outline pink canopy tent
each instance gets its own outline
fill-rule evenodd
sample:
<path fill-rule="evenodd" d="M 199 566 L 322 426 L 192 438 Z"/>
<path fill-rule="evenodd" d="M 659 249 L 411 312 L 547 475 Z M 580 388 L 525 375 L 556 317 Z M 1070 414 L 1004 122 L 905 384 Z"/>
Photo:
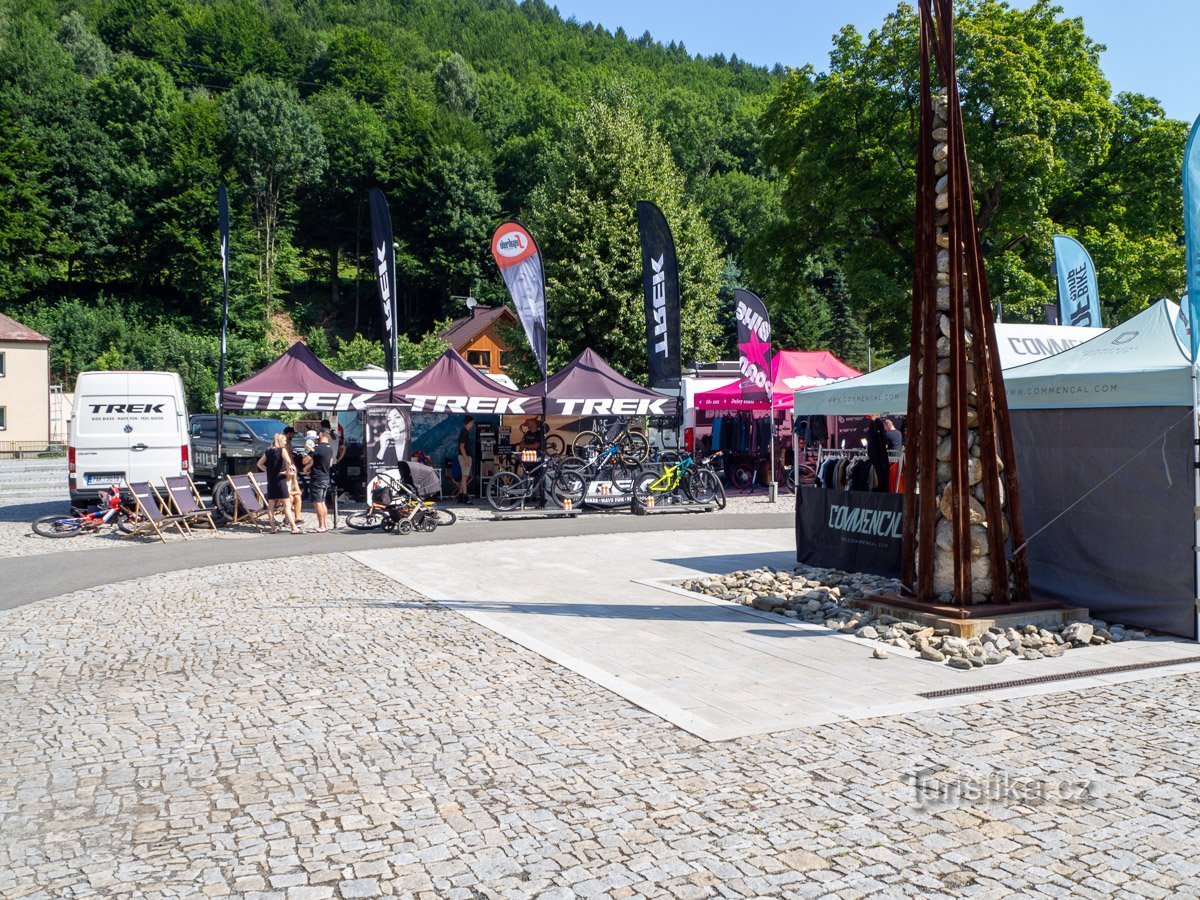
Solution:
<path fill-rule="evenodd" d="M 743 400 L 740 382 L 735 382 L 719 388 L 696 394 L 694 400 L 696 409 L 721 410 L 766 410 L 770 407 L 775 410 L 791 410 L 794 406 L 794 391 L 831 383 L 863 374 L 844 363 L 828 351 L 777 351 L 772 358 L 772 400 Z"/>

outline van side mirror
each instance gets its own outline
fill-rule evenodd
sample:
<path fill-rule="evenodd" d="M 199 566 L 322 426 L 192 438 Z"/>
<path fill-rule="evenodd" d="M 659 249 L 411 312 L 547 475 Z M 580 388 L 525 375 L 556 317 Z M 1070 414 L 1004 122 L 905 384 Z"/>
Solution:
<path fill-rule="evenodd" d="M 253 435 L 243 432 L 238 434 L 238 441 L 248 443 L 252 443 L 254 439 Z"/>

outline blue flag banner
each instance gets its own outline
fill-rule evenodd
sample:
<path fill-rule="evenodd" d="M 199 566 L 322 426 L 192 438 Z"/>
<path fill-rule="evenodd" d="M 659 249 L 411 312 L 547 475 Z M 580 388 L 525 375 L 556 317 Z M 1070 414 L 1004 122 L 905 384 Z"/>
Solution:
<path fill-rule="evenodd" d="M 1185 149 L 1182 174 L 1185 240 L 1186 248 L 1186 285 L 1188 298 L 1189 322 L 1197 323 L 1197 307 L 1200 303 L 1200 145 L 1197 141 L 1197 134 L 1200 130 L 1200 118 L 1192 127 Z M 1190 331 L 1190 349 L 1193 362 L 1197 360 L 1200 343 L 1200 328 L 1192 327 Z"/>
<path fill-rule="evenodd" d="M 1089 327 L 1102 327 L 1096 271 L 1094 264 L 1085 247 L 1075 239 L 1064 235 L 1054 235 L 1053 240 L 1054 247 L 1061 323 L 1066 326 Z"/>

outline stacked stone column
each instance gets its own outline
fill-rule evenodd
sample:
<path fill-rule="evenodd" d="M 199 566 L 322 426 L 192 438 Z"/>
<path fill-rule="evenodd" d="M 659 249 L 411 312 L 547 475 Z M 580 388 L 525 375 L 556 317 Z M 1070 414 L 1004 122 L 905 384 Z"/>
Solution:
<path fill-rule="evenodd" d="M 934 554 L 934 589 L 942 603 L 968 599 L 954 598 L 953 551 L 953 504 L 951 423 L 953 406 L 951 329 L 949 313 L 951 304 L 950 265 L 948 145 L 947 99 L 944 92 L 933 96 L 934 123 L 935 229 L 937 248 L 937 297 L 938 321 L 936 381 L 933 394 L 937 409 L 937 505 Z M 965 369 L 968 393 L 966 421 L 969 453 L 967 470 L 970 487 L 971 604 L 991 601 L 993 591 L 988 556 L 988 527 L 980 459 L 981 444 L 974 372 L 976 324 L 972 319 L 968 294 L 965 284 L 958 299 L 964 328 Z M 1007 539 L 1008 528 L 1005 514 L 1000 524 Z M 964 257 L 959 270 L 965 272 L 968 266 Z M 930 396 L 923 383 L 922 397 Z M 998 468 L 1003 469 L 1002 461 L 997 458 Z"/>

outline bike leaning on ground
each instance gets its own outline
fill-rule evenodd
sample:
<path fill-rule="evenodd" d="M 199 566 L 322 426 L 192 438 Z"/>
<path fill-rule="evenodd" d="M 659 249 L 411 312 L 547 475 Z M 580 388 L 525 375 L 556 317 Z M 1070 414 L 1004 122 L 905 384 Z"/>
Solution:
<path fill-rule="evenodd" d="M 114 486 L 100 495 L 100 505 L 97 510 L 77 515 L 66 516 L 55 514 L 40 517 L 32 523 L 32 531 L 41 536 L 51 538 L 65 538 L 87 533 L 96 534 L 102 527 L 116 525 L 122 532 L 131 533 L 137 529 L 139 520 L 136 510 L 125 505 L 118 486 Z"/>
<path fill-rule="evenodd" d="M 382 472 L 376 475 L 367 490 L 367 508 L 346 515 L 346 523 L 349 528 L 357 530 L 369 530 L 380 528 L 406 533 L 412 530 L 431 531 L 437 528 L 455 524 L 458 516 L 453 510 L 434 506 L 430 501 L 423 501 L 413 489 L 400 480 Z M 421 515 L 417 518 L 412 515 L 416 503 L 421 505 Z M 407 530 L 401 525 L 406 521 L 410 522 Z M 421 524 L 413 525 L 418 518 Z"/>

